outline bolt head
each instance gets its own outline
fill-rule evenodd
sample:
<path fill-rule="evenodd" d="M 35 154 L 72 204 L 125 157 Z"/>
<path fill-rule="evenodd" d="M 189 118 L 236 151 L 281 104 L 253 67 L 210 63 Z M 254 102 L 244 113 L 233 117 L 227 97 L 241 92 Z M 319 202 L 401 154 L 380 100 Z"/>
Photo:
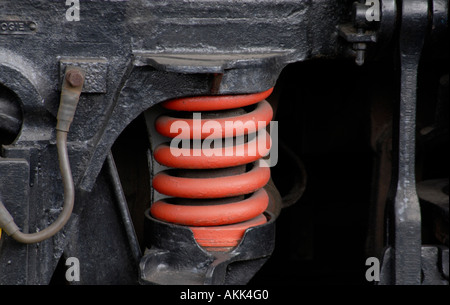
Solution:
<path fill-rule="evenodd" d="M 75 70 L 72 70 L 67 72 L 65 77 L 67 81 L 71 86 L 76 87 L 80 86 L 82 85 L 84 80 L 83 76 L 80 72 Z"/>

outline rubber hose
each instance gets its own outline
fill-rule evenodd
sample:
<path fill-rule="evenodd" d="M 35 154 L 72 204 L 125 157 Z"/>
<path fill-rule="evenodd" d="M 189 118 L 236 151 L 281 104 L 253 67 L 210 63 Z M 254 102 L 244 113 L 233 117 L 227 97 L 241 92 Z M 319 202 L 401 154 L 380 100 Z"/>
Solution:
<path fill-rule="evenodd" d="M 74 206 L 75 190 L 70 166 L 67 147 L 67 132 L 57 130 L 56 135 L 56 142 L 60 168 L 64 190 L 64 199 L 63 208 L 59 216 L 51 225 L 39 232 L 35 233 L 23 233 L 11 219 L 3 228 L 6 233 L 19 242 L 27 244 L 39 242 L 51 237 L 61 230 L 68 221 L 71 215 Z M 1 214 L 4 214 L 6 210 L 0 201 L 0 205 L 3 209 Z"/>

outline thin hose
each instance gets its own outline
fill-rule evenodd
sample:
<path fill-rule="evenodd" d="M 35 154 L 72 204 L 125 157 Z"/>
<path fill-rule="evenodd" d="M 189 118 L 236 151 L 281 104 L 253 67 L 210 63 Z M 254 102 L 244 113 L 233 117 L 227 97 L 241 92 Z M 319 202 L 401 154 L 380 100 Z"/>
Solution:
<path fill-rule="evenodd" d="M 64 191 L 64 201 L 62 210 L 57 219 L 51 225 L 39 232 L 33 233 L 23 233 L 15 223 L 13 218 L 6 208 L 0 200 L 0 227 L 10 236 L 19 242 L 27 244 L 40 242 L 51 237 L 60 231 L 68 221 L 71 215 L 74 205 L 75 193 L 75 189 L 69 161 L 67 145 L 67 135 L 73 120 L 85 78 L 85 71 L 76 67 L 67 67 L 64 82 L 61 91 L 61 100 L 57 115 L 56 136 L 56 143 L 60 169 Z"/>
<path fill-rule="evenodd" d="M 10 224 L 13 231 L 8 234 L 17 241 L 23 243 L 27 244 L 40 242 L 51 237 L 61 230 L 70 218 L 74 204 L 74 185 L 69 161 L 67 147 L 67 132 L 57 130 L 56 135 L 56 142 L 60 168 L 64 190 L 64 199 L 63 208 L 57 219 L 48 227 L 37 233 L 29 233 L 29 234 L 21 232 L 15 223 Z"/>

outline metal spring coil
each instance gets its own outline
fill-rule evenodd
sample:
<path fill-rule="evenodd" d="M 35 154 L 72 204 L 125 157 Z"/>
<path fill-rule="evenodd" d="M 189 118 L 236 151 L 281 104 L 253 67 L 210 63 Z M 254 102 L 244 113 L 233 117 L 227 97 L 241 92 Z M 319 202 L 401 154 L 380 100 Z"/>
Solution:
<path fill-rule="evenodd" d="M 155 161 L 171 169 L 160 172 L 153 178 L 152 185 L 157 192 L 173 197 L 157 201 L 151 205 L 150 213 L 154 218 L 170 223 L 187 226 L 191 229 L 198 244 L 210 251 L 225 251 L 237 246 L 242 238 L 247 228 L 263 224 L 268 221 L 263 213 L 268 205 L 269 198 L 264 188 L 270 178 L 270 169 L 260 165 L 258 161 L 269 153 L 270 147 L 270 137 L 265 137 L 263 148 L 251 152 L 251 141 L 238 144 L 234 141 L 232 146 L 218 147 L 195 147 L 192 140 L 205 144 L 206 140 L 218 140 L 224 143 L 226 138 L 247 137 L 251 134 L 256 134 L 256 130 L 248 130 L 247 126 L 258 126 L 258 131 L 265 130 L 272 119 L 273 111 L 269 103 L 265 100 L 272 92 L 273 88 L 263 92 L 253 94 L 189 97 L 171 100 L 161 103 L 165 109 L 175 111 L 174 115 L 163 115 L 157 118 L 155 124 L 157 132 L 166 137 L 190 141 L 189 152 L 177 147 L 179 153 L 174 155 L 169 144 L 165 143 L 158 146 L 153 153 Z M 177 122 L 186 127 L 185 130 L 171 128 Z M 202 119 L 198 121 L 191 115 L 196 112 L 201 112 Z M 219 129 L 208 129 L 209 125 L 218 127 L 220 123 Z M 240 121 L 244 124 L 233 124 Z M 217 130 L 222 132 L 217 135 Z M 256 137 L 253 141 L 259 141 Z"/>

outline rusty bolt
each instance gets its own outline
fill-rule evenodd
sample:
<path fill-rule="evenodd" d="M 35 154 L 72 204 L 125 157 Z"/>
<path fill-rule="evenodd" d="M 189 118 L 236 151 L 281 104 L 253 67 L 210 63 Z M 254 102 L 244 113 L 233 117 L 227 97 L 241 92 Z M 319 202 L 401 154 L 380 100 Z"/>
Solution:
<path fill-rule="evenodd" d="M 79 72 L 81 71 L 73 70 L 72 70 L 67 72 L 65 77 L 68 83 L 73 87 L 78 87 L 82 85 L 84 80 L 83 75 Z"/>

